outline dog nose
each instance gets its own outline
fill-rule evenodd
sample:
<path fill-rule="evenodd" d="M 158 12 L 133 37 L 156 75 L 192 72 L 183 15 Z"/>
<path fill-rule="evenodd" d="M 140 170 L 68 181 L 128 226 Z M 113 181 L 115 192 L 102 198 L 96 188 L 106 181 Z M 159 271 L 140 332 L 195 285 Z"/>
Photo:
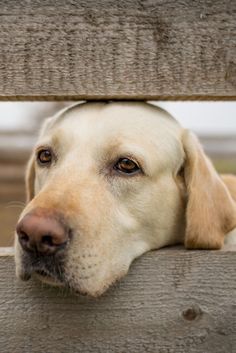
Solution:
<path fill-rule="evenodd" d="M 67 231 L 61 222 L 57 218 L 51 217 L 40 216 L 36 214 L 26 214 L 23 218 L 17 225 L 16 230 L 20 244 L 23 249 L 28 252 L 37 252 L 43 255 L 52 255 L 60 251 L 63 251 L 68 242 L 69 238 L 69 231 Z"/>

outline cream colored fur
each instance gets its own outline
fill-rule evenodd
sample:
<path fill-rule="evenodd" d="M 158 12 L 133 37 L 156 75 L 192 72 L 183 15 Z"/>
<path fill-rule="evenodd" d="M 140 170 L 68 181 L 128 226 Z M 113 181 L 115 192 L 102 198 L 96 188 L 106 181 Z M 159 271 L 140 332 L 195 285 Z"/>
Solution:
<path fill-rule="evenodd" d="M 126 274 L 132 261 L 146 251 L 177 243 L 184 243 L 189 248 L 199 248 L 218 249 L 223 245 L 224 237 L 229 233 L 232 239 L 236 236 L 234 229 L 236 225 L 236 178 L 232 176 L 220 178 L 206 157 L 196 137 L 184 129 L 164 110 L 147 103 L 123 102 L 77 104 L 60 112 L 54 117 L 46 121 L 36 146 L 50 146 L 57 156 L 57 161 L 49 168 L 39 167 L 35 161 L 35 153 L 31 156 L 27 176 L 27 187 L 28 203 L 20 218 L 39 207 L 51 210 L 59 210 L 73 230 L 73 238 L 68 248 L 64 270 L 67 284 L 73 289 L 95 296 L 101 294 L 115 281 Z M 117 175 L 111 167 L 119 157 L 133 157 L 142 167 L 143 173 L 132 176 Z M 24 270 L 22 262 L 22 252 L 16 236 L 16 262 L 18 275 Z M 53 279 L 48 280 L 54 284 Z"/>

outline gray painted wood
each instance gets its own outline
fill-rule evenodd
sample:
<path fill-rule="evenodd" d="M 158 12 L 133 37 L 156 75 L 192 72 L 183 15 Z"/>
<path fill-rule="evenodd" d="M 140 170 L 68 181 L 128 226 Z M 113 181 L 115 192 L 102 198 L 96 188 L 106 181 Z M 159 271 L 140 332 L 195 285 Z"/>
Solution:
<path fill-rule="evenodd" d="M 77 296 L 64 290 L 44 286 L 36 281 L 22 282 L 15 279 L 13 259 L 11 249 L 6 249 L 0 258 L 0 351 L 6 353 L 66 353 L 79 352 L 88 353 L 92 352 L 111 353 L 142 353 L 146 352 L 155 353 L 234 353 L 236 348 L 236 251 L 189 251 L 173 248 L 151 252 L 141 257 L 132 265 L 129 275 L 111 289 L 102 298 L 94 299 Z"/>
<path fill-rule="evenodd" d="M 159 0 L 78 0 L 10 0 L 0 2 L 0 99 L 115 99 L 168 99 L 232 99 L 236 97 L 236 1 L 230 0 L 171 0 L 167 1 Z"/>

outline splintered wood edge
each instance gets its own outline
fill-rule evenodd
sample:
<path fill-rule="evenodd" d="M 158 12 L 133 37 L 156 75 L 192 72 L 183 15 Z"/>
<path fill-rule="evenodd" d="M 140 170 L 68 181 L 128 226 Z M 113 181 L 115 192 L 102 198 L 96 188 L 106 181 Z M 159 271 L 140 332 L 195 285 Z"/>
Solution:
<path fill-rule="evenodd" d="M 14 256 L 14 247 L 0 247 L 0 257 L 10 256 Z M 210 250 L 208 251 L 213 252 L 216 254 L 220 252 L 236 252 L 236 245 L 226 245 L 220 250 Z M 185 251 L 184 247 L 171 247 L 165 250 L 171 253 L 173 250 L 178 251 Z M 191 252 L 191 250 L 186 250 L 186 252 Z M 200 250 L 194 250 L 195 252 L 198 251 L 202 251 Z M 162 251 L 163 251 L 163 249 L 158 249 Z M 154 250 L 157 251 L 159 250 Z M 205 249 L 204 251 L 206 251 Z"/>

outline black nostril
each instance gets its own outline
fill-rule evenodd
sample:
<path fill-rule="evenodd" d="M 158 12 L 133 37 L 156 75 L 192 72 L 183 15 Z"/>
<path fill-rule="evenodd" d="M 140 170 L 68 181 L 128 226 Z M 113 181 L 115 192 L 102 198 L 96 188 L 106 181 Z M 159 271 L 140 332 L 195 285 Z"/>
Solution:
<path fill-rule="evenodd" d="M 18 230 L 17 232 L 18 236 L 19 243 L 20 243 L 22 248 L 27 251 L 28 251 L 30 244 L 30 238 L 27 233 L 22 230 Z"/>
<path fill-rule="evenodd" d="M 23 243 L 25 244 L 29 242 L 29 237 L 25 232 L 21 231 L 19 231 L 18 234 L 19 240 Z"/>
<path fill-rule="evenodd" d="M 71 240 L 73 235 L 73 230 L 70 228 L 69 227 L 68 234 L 68 240 Z"/>
<path fill-rule="evenodd" d="M 53 239 L 53 237 L 49 235 L 44 235 L 43 237 L 42 235 L 42 240 L 41 240 L 43 244 L 50 246 L 54 246 Z"/>

